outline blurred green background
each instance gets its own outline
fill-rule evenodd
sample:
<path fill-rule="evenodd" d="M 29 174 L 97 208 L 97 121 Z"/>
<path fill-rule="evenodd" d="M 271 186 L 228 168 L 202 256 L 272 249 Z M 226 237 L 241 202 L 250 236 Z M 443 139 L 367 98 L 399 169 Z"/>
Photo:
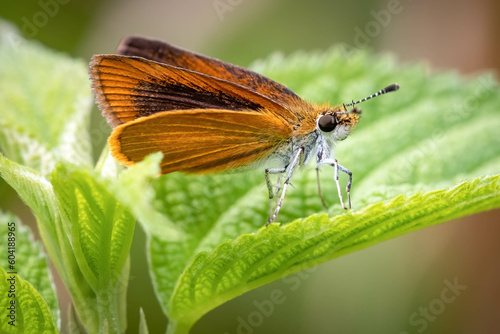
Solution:
<path fill-rule="evenodd" d="M 400 62 L 424 61 L 437 71 L 450 70 L 470 75 L 486 70 L 500 71 L 500 3 L 493 0 L 439 0 L 383 0 L 314 0 L 310 1 L 286 0 L 105 0 L 1 0 L 0 17 L 15 23 L 27 38 L 38 40 L 49 47 L 86 60 L 94 53 L 113 53 L 122 36 L 141 35 L 155 37 L 186 48 L 244 66 L 277 50 L 287 54 L 297 50 L 319 50 L 342 42 L 347 49 L 368 48 L 376 52 L 393 52 Z M 205 316 L 194 326 L 192 333 L 488 333 L 498 333 L 500 326 L 500 262 L 498 255 L 500 248 L 500 209 L 425 229 L 338 259 L 259 288 L 223 305 Z M 138 329 L 139 306 L 144 309 L 151 334 L 164 332 L 167 321 L 154 297 L 147 273 L 147 266 L 144 254 L 144 235 L 138 224 L 132 253 L 132 268 L 128 302 L 129 318 L 128 333 L 136 333 Z M 15 213 L 36 230 L 32 215 L 7 185 L 0 179 L 0 207 Z M 276 306 L 271 316 L 265 317 L 260 325 L 253 329 L 244 328 L 241 324 L 252 320 L 260 302 L 267 299 L 275 288 L 284 292 L 285 302 Z M 455 281 L 466 287 L 452 303 L 440 303 L 442 291 Z M 58 279 L 57 283 L 64 314 L 69 302 L 69 296 Z M 96 108 L 91 122 L 97 127 L 104 122 Z M 96 157 L 104 144 L 105 137 L 102 142 L 94 144 Z M 430 307 L 435 312 L 426 316 L 420 310 Z"/>

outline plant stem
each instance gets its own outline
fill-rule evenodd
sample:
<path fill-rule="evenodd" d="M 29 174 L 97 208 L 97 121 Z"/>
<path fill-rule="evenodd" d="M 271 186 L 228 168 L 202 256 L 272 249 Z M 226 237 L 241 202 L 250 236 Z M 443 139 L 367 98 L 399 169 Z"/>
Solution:
<path fill-rule="evenodd" d="M 166 334 L 188 334 L 192 326 L 192 323 L 179 322 L 175 320 L 170 320 L 168 324 L 167 330 Z"/>

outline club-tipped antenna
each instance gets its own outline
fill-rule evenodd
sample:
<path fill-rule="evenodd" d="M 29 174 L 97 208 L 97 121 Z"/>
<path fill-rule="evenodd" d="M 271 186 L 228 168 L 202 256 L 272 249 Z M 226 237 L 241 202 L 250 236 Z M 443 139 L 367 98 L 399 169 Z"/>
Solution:
<path fill-rule="evenodd" d="M 393 84 L 388 86 L 374 94 L 371 95 L 365 98 L 355 102 L 354 101 L 348 104 L 345 104 L 345 107 L 352 106 L 373 98 L 377 96 L 385 94 L 390 92 L 395 91 L 399 89 L 399 85 L 396 83 Z"/>

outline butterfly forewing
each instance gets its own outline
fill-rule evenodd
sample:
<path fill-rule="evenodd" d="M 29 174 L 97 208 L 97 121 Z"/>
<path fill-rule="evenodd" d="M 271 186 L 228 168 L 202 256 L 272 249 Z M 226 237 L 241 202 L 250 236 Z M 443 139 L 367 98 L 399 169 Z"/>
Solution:
<path fill-rule="evenodd" d="M 267 110 L 279 118 L 292 123 L 296 121 L 295 115 L 282 105 L 259 93 L 238 84 L 186 69 L 156 62 L 137 57 L 132 57 L 109 55 L 99 55 L 92 58 L 90 69 L 93 88 L 96 94 L 99 105 L 110 125 L 114 126 L 131 121 L 138 118 L 152 115 L 159 112 L 174 110 L 204 109 L 239 110 Z"/>
<path fill-rule="evenodd" d="M 195 109 L 196 110 L 163 112 L 152 116 L 138 119 L 117 127 L 113 132 L 109 140 L 113 156 L 125 165 L 129 165 L 142 160 L 146 155 L 159 151 L 163 152 L 164 156 L 161 166 L 162 174 L 178 171 L 197 173 L 204 173 L 215 172 L 238 168 L 270 156 L 274 150 L 278 148 L 290 138 L 292 132 L 292 128 L 267 112 Z"/>
<path fill-rule="evenodd" d="M 285 106 L 297 104 L 298 101 L 302 101 L 296 94 L 285 86 L 257 73 L 239 66 L 224 62 L 220 60 L 185 50 L 161 41 L 140 37 L 131 36 L 124 39 L 118 48 L 118 53 L 129 56 L 137 56 L 178 67 L 205 74 L 217 78 L 239 84 L 249 89 L 264 95 Z"/>

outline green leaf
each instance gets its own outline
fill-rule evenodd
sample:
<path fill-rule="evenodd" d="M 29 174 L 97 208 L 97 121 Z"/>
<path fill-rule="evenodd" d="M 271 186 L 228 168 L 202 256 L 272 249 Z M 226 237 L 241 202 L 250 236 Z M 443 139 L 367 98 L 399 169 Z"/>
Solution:
<path fill-rule="evenodd" d="M 49 307 L 44 299 L 34 287 L 20 276 L 16 274 L 8 274 L 4 268 L 0 268 L 0 289 L 1 293 L 0 300 L 2 307 L 2 320 L 0 327 L 2 333 L 47 334 L 59 333 L 56 326 Z M 10 298 L 9 294 L 15 295 Z M 15 315 L 15 319 L 10 317 Z M 7 308 L 16 308 L 14 310 Z"/>
<path fill-rule="evenodd" d="M 51 51 L 35 42 L 23 40 L 16 31 L 2 21 L 0 27 L 0 148 L 10 159 L 0 155 L 0 171 L 3 177 L 18 193 L 35 214 L 43 241 L 56 267 L 72 296 L 78 316 L 89 332 L 105 331 L 123 332 L 126 326 L 125 303 L 129 264 L 128 257 L 135 221 L 129 210 L 119 203 L 108 188 L 119 189 L 118 181 L 106 180 L 80 166 L 92 165 L 90 140 L 88 126 L 92 101 L 86 63 Z M 58 166 L 51 176 L 51 183 L 45 178 Z"/>
<path fill-rule="evenodd" d="M 51 180 L 57 197 L 59 199 L 64 217 L 67 222 L 78 222 L 78 224 L 68 224 L 67 231 L 71 234 L 72 246 L 78 261 L 86 279 L 95 291 L 108 282 L 115 284 L 127 259 L 134 228 L 134 220 L 129 211 L 114 198 L 103 185 L 96 181 L 93 176 L 84 171 L 64 165 L 59 165 L 51 176 Z"/>
<path fill-rule="evenodd" d="M 54 323 L 59 324 L 60 318 L 59 307 L 52 276 L 48 263 L 48 260 L 39 242 L 34 240 L 33 236 L 28 228 L 22 224 L 18 218 L 4 213 L 0 211 L 0 222 L 6 226 L 0 229 L 0 240 L 2 240 L 0 250 L 1 254 L 13 255 L 14 264 L 9 263 L 7 256 L 3 256 L 0 260 L 0 266 L 9 272 L 15 272 L 34 287 L 43 298 L 47 304 L 51 312 Z M 8 249 L 13 249 L 14 253 L 10 254 Z M 14 232 L 13 236 L 8 235 L 9 232 Z M 7 229 L 7 224 L 9 225 L 12 230 Z M 14 248 L 7 248 L 11 246 Z"/>
<path fill-rule="evenodd" d="M 0 155 L 0 173 L 4 180 L 17 192 L 20 197 L 30 208 L 37 219 L 38 229 L 48 254 L 62 279 L 72 296 L 73 300 L 83 322 L 98 324 L 97 317 L 93 310 L 95 302 L 94 294 L 81 273 L 71 245 L 71 240 L 65 230 L 65 225 L 73 223 L 78 225 L 78 221 L 68 222 L 63 220 L 60 204 L 52 186 L 39 172 L 31 168 L 19 165 Z"/>
<path fill-rule="evenodd" d="M 331 218 L 324 214 L 313 215 L 305 219 L 296 221 L 284 226 L 273 224 L 267 228 L 263 228 L 256 233 L 243 235 L 234 240 L 219 244 L 213 251 L 199 253 L 185 271 L 177 285 L 171 303 L 171 317 L 183 323 L 192 323 L 209 310 L 234 297 L 252 289 L 292 273 L 415 230 L 463 216 L 495 208 L 500 206 L 500 175 L 465 182 L 450 190 L 440 190 L 409 196 L 399 196 L 387 202 L 373 204 L 354 214 L 341 215 Z"/>
<path fill-rule="evenodd" d="M 178 242 L 183 240 L 184 236 L 181 229 L 176 225 L 167 217 L 154 209 L 153 205 L 155 192 L 151 184 L 151 180 L 157 177 L 160 172 L 159 164 L 162 158 L 162 154 L 158 152 L 149 156 L 141 162 L 131 167 L 119 174 L 117 179 L 108 183 L 108 187 L 114 194 L 119 201 L 131 209 L 134 214 L 140 217 L 144 227 L 147 232 L 163 236 L 164 240 L 168 240 Z"/>
<path fill-rule="evenodd" d="M 29 42 L 18 36 L 18 32 L 1 20 L 0 23 L 0 147 L 11 160 L 36 169 L 46 176 L 51 172 L 57 161 L 66 161 L 81 165 L 90 166 L 92 162 L 90 139 L 88 131 L 90 112 L 92 103 L 86 67 L 86 63 L 49 50 L 34 41 Z"/>
<path fill-rule="evenodd" d="M 37 218 L 40 233 L 49 254 L 71 295 L 80 319 L 85 328 L 90 332 L 104 331 L 107 327 L 110 332 L 124 332 L 126 325 L 126 305 L 125 301 L 129 272 L 129 265 L 128 255 L 135 225 L 135 220 L 131 213 L 122 205 L 115 198 L 106 188 L 107 182 L 83 168 L 67 164 L 59 164 L 51 175 L 51 184 L 33 169 L 19 165 L 0 155 L 0 172 L 5 181 L 9 183 L 32 210 Z"/>
<path fill-rule="evenodd" d="M 178 224 L 184 235 L 184 241 L 167 240 L 159 233 L 150 233 L 148 239 L 148 245 L 151 268 L 156 290 L 164 310 L 168 316 L 169 308 L 168 302 L 173 292 L 177 280 L 193 255 L 201 251 L 209 250 L 216 246 L 221 240 L 228 240 L 244 233 L 249 233 L 256 230 L 264 224 L 264 218 L 267 214 L 269 200 L 263 183 L 263 175 L 249 174 L 220 175 L 214 176 L 209 175 L 193 177 L 176 173 L 162 177 L 152 181 L 156 196 L 153 202 L 156 210 Z M 139 214 L 140 222 L 144 221 Z"/>
<path fill-rule="evenodd" d="M 31 168 L 23 166 L 11 161 L 0 154 L 0 174 L 5 181 L 16 191 L 21 199 L 30 207 L 37 219 L 39 232 L 43 240 L 48 253 L 52 261 L 58 270 L 63 269 L 63 256 L 66 250 L 61 242 L 59 233 L 61 226 L 59 211 L 59 206 L 51 184 L 37 171 Z M 64 280 L 65 271 L 60 274 Z"/>
<path fill-rule="evenodd" d="M 17 192 L 20 197 L 30 208 L 37 219 L 37 226 L 45 247 L 58 272 L 72 296 L 76 307 L 80 312 L 82 318 L 89 321 L 92 320 L 93 313 L 87 312 L 83 314 L 83 310 L 90 310 L 94 307 L 93 299 L 87 297 L 93 293 L 90 288 L 82 276 L 72 249 L 70 237 L 65 231 L 64 224 L 61 214 L 61 207 L 51 184 L 37 171 L 31 168 L 19 165 L 0 155 L 0 173 L 4 180 Z M 66 222 L 66 224 L 79 222 Z M 86 319 L 89 316 L 90 320 Z"/>
<path fill-rule="evenodd" d="M 341 49 L 336 48 L 322 53 L 298 53 L 286 58 L 278 54 L 254 64 L 254 69 L 287 85 L 305 99 L 319 103 L 327 101 L 335 105 L 364 97 L 394 82 L 400 83 L 400 91 L 365 102 L 360 124 L 350 137 L 337 145 L 335 155 L 339 162 L 353 172 L 353 210 L 346 212 L 340 208 L 331 168 L 321 168 L 321 185 L 329 207 L 328 216 L 314 214 L 323 211 L 317 192 L 315 171 L 312 165 L 295 174 L 292 180 L 294 186 L 287 194 L 278 221 L 284 223 L 300 220 L 281 228 L 273 226 L 250 235 L 265 224 L 269 210 L 263 170 L 238 174 L 197 176 L 187 176 L 175 173 L 153 180 L 154 195 L 153 208 L 179 227 L 184 235 L 184 241 L 166 240 L 164 234 L 151 231 L 148 238 L 150 268 L 157 295 L 165 312 L 171 320 L 170 332 L 186 332 L 199 317 L 221 303 L 280 277 L 419 228 L 500 206 L 496 177 L 476 179 L 500 173 L 500 144 L 497 132 L 500 122 L 496 114 L 500 106 L 499 89 L 493 77 L 487 74 L 469 81 L 448 73 L 430 75 L 424 66 L 397 67 L 390 56 L 371 57 L 365 52 L 347 54 Z M 335 242 L 344 245 L 330 249 L 322 243 L 322 232 L 330 229 Z M 298 246 L 285 254 L 280 249 L 290 243 Z M 343 174 L 340 182 L 345 185 L 347 180 Z M 449 200 L 440 201 L 440 196 Z M 355 239 L 348 236 L 355 233 Z"/>
<path fill-rule="evenodd" d="M 132 215 L 106 188 L 104 182 L 100 182 L 97 177 L 86 171 L 74 166 L 59 164 L 51 176 L 51 181 L 60 204 L 65 230 L 71 241 L 72 249 L 82 277 L 85 283 L 85 290 L 79 289 L 80 297 L 88 300 L 80 302 L 86 304 L 86 311 L 94 310 L 92 318 L 81 320 L 90 331 L 102 330 L 107 326 L 114 332 L 122 332 L 126 326 L 125 296 L 128 283 L 129 267 L 128 255 L 135 225 L 135 219 Z M 84 294 L 87 289 L 95 298 L 90 298 Z M 100 321 L 97 323 L 89 323 L 96 318 Z"/>

